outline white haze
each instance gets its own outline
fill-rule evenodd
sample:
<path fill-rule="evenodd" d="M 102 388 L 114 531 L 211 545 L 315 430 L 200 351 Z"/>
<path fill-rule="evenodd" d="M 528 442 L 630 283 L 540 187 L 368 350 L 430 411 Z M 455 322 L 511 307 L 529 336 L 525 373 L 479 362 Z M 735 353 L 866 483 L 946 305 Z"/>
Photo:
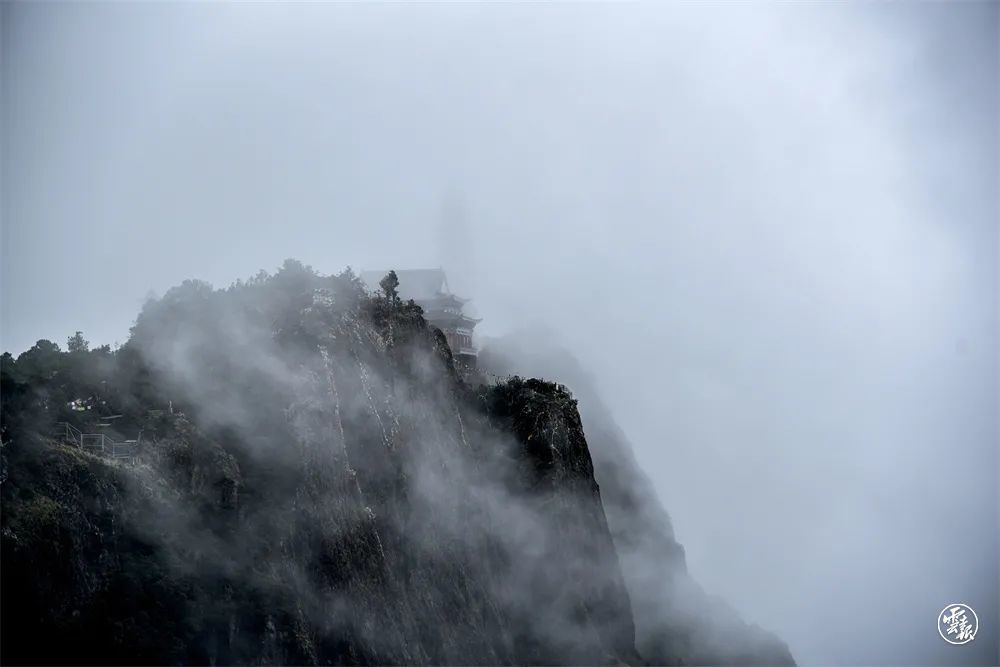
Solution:
<path fill-rule="evenodd" d="M 61 343 L 78 328 L 96 343 L 123 341 L 144 297 L 195 276 L 222 286 L 293 256 L 323 271 L 444 265 L 457 292 L 473 297 L 486 335 L 527 327 L 544 327 L 588 368 L 667 506 L 695 577 L 753 621 L 778 633 L 802 663 L 998 663 L 997 503 L 998 4 L 619 5 L 23 4 L 2 5 L 2 348 L 18 354 L 43 336 Z M 984 623 L 972 646 L 953 649 L 935 636 L 934 619 L 942 605 L 968 601 Z"/>

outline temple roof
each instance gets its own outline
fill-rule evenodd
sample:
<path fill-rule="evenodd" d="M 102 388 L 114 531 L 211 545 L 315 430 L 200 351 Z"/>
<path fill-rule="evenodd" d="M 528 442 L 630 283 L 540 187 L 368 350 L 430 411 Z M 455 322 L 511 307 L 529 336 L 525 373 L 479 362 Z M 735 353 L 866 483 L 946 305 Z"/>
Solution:
<path fill-rule="evenodd" d="M 412 269 L 395 271 L 399 282 L 398 293 L 401 299 L 419 301 L 433 299 L 442 295 L 450 295 L 444 269 Z M 380 290 L 379 282 L 388 274 L 389 270 L 370 270 L 360 272 L 360 278 L 367 288 L 374 291 Z"/>

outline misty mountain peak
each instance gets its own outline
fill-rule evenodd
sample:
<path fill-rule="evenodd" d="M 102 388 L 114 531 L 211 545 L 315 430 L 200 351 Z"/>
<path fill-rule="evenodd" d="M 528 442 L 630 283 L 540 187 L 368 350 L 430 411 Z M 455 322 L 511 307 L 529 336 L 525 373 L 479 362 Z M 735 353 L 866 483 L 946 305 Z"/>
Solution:
<path fill-rule="evenodd" d="M 467 365 L 445 330 L 430 323 L 442 299 L 460 304 L 433 272 L 432 300 L 401 299 L 409 272 L 378 293 L 350 271 L 326 277 L 294 261 L 273 275 L 261 274 L 221 290 L 190 280 L 145 304 L 124 347 L 90 349 L 77 339 L 69 353 L 43 341 L 16 359 L 3 355 L 3 560 L 5 658 L 13 662 L 166 664 L 688 664 L 693 661 L 791 663 L 787 649 L 768 635 L 756 636 L 737 619 L 716 628 L 715 616 L 687 617 L 682 609 L 705 609 L 667 524 L 659 524 L 623 442 L 587 437 L 574 394 L 561 383 L 515 376 L 490 382 Z M 53 437 L 53 424 L 71 422 L 75 433 L 98 433 L 113 416 L 115 430 L 143 433 L 128 461 L 84 447 L 73 438 Z M 36 635 L 57 639 L 39 646 Z M 83 399 L 93 410 L 75 410 Z"/>

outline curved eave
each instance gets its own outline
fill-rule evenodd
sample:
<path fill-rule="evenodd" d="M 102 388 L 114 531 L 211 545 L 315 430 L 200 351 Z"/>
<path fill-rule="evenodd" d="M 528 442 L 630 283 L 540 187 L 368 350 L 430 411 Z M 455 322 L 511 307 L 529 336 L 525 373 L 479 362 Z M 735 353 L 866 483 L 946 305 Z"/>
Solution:
<path fill-rule="evenodd" d="M 463 298 L 448 292 L 436 292 L 433 296 L 415 300 L 421 301 L 420 300 L 432 302 L 437 301 L 451 301 L 457 304 L 464 304 L 469 302 L 472 298 Z"/>
<path fill-rule="evenodd" d="M 424 313 L 425 320 L 439 327 L 456 328 L 460 327 L 472 329 L 482 320 L 480 319 L 471 318 L 461 315 L 438 313 Z"/>

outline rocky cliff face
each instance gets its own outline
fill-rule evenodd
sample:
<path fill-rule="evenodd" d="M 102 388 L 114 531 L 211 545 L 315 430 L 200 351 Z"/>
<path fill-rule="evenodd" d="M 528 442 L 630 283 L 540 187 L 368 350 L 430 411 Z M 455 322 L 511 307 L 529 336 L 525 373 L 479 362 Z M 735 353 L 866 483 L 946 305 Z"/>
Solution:
<path fill-rule="evenodd" d="M 593 460 L 574 399 L 561 385 L 517 378 L 476 387 L 459 379 L 442 335 L 427 328 L 418 309 L 389 295 L 368 298 L 352 276 L 321 277 L 293 263 L 280 272 L 220 291 L 189 282 L 144 308 L 124 349 L 61 354 L 42 344 L 14 361 L 5 354 L 2 501 L 3 660 L 8 663 L 139 664 L 628 664 L 676 662 L 705 655 L 690 650 L 692 627 L 637 618 L 652 608 L 636 587 L 653 573 L 630 571 L 634 540 L 672 564 L 678 557 L 677 544 L 658 533 L 644 538 L 645 520 L 629 525 L 628 474 L 613 482 L 615 500 L 609 505 L 600 468 L 615 456 L 609 450 Z M 120 432 L 144 431 L 139 464 L 129 465 L 92 455 L 50 437 L 52 423 L 68 418 L 85 431 L 99 429 L 100 417 L 114 415 Z M 787 653 L 763 653 L 755 657 L 787 659 Z"/>
<path fill-rule="evenodd" d="M 622 568 L 635 621 L 637 650 L 651 664 L 698 665 L 793 664 L 793 658 L 784 643 L 768 632 L 744 622 L 726 602 L 705 592 L 688 573 L 684 550 L 676 537 L 668 514 L 662 506 L 647 475 L 642 471 L 626 438 L 603 403 L 587 373 L 574 358 L 543 334 L 521 334 L 491 341 L 480 356 L 481 368 L 502 375 L 530 372 L 546 377 L 556 377 L 573 387 L 580 408 L 604 508 Z"/>
<path fill-rule="evenodd" d="M 58 663 L 366 664 L 637 663 L 630 607 L 574 401 L 563 388 L 548 383 L 517 380 L 477 390 L 457 378 L 444 338 L 426 328 L 418 310 L 389 297 L 366 298 L 346 279 L 322 279 L 303 271 L 220 293 L 195 284 L 178 289 L 142 312 L 129 345 L 143 367 L 106 378 L 119 392 L 84 396 L 82 403 L 119 412 L 145 433 L 139 465 L 115 463 L 43 436 L 62 403 L 51 397 L 73 379 L 67 366 L 28 391 L 19 376 L 25 414 L 8 415 L 3 492 L 3 649 L 5 661 Z"/>

